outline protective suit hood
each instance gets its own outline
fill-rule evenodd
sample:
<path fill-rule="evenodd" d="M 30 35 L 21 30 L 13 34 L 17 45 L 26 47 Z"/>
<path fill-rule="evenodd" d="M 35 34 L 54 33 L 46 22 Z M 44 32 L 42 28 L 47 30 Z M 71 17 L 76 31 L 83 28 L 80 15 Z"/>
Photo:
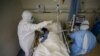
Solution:
<path fill-rule="evenodd" d="M 33 21 L 32 18 L 32 13 L 29 11 L 23 11 L 22 15 L 22 19 L 23 21 L 32 22 Z"/>
<path fill-rule="evenodd" d="M 89 28 L 89 22 L 86 20 L 81 23 L 80 30 L 88 30 Z"/>

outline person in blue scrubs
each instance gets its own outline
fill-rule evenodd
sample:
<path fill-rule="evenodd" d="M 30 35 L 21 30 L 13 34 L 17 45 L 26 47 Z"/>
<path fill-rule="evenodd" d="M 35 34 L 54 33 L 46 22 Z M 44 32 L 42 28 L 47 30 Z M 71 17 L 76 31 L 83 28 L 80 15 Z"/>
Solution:
<path fill-rule="evenodd" d="M 88 53 L 91 52 L 96 45 L 96 37 L 88 30 L 89 28 L 89 22 L 86 20 L 82 22 L 80 28 L 80 30 L 72 33 L 71 32 L 70 37 L 73 41 L 73 45 L 72 43 L 70 50 L 71 50 L 71 56 L 83 56 Z"/>

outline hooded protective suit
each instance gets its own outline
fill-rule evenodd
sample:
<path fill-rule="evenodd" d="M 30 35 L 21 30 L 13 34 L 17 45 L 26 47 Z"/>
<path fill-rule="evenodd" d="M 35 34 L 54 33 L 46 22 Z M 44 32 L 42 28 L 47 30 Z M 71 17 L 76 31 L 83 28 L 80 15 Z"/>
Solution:
<path fill-rule="evenodd" d="M 35 34 L 35 30 L 39 30 L 39 29 L 44 27 L 53 22 L 51 21 L 46 21 L 36 24 L 32 24 L 33 20 L 32 22 L 32 13 L 28 11 L 24 11 L 22 14 L 22 19 L 19 23 L 18 28 L 18 34 L 20 46 L 23 50 L 25 52 L 25 56 L 30 56 L 31 54 L 32 49 L 31 49 L 33 44 L 32 44 L 34 40 Z"/>
<path fill-rule="evenodd" d="M 91 52 L 94 47 L 95 47 L 96 43 L 96 37 L 89 31 L 88 30 L 89 26 L 89 22 L 86 20 L 87 21 L 83 21 L 80 27 L 80 30 L 71 34 L 70 36 L 74 41 L 74 42 L 71 47 L 71 56 L 74 56 L 83 55 L 89 52 Z"/>
<path fill-rule="evenodd" d="M 61 32 L 59 35 L 58 33 L 61 29 L 60 30 L 61 26 L 59 25 L 56 24 L 58 23 L 54 23 L 50 25 L 46 28 L 50 31 L 49 32 L 47 39 L 42 43 L 40 43 L 33 54 L 33 56 L 69 56 L 68 51 L 67 53 L 67 49 L 63 42 L 62 37 L 60 37 Z M 59 30 L 56 28 L 59 27 Z"/>

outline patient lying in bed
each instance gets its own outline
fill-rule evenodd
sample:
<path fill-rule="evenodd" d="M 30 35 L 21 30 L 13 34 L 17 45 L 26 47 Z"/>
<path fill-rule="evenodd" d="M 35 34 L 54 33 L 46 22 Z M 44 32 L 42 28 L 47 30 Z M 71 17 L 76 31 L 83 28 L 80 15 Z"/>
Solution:
<path fill-rule="evenodd" d="M 48 34 L 45 36 L 45 38 L 43 37 L 42 39 L 41 38 L 39 38 L 39 42 L 36 48 L 34 49 L 33 56 L 69 56 L 68 52 L 67 52 L 66 46 L 64 45 L 61 34 L 58 33 L 61 31 L 61 27 L 60 24 L 57 23 L 53 23 L 54 24 L 48 25 L 47 30 L 48 30 Z M 44 39 L 44 40 L 43 39 Z M 42 40 L 43 40 L 43 41 Z"/>

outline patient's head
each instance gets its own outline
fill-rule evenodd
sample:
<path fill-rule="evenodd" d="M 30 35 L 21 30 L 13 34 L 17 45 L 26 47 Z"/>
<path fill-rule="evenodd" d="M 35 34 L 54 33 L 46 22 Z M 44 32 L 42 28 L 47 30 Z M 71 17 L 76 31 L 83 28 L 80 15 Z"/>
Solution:
<path fill-rule="evenodd" d="M 47 28 L 42 28 L 41 30 L 43 34 L 47 32 L 49 32 Z"/>

